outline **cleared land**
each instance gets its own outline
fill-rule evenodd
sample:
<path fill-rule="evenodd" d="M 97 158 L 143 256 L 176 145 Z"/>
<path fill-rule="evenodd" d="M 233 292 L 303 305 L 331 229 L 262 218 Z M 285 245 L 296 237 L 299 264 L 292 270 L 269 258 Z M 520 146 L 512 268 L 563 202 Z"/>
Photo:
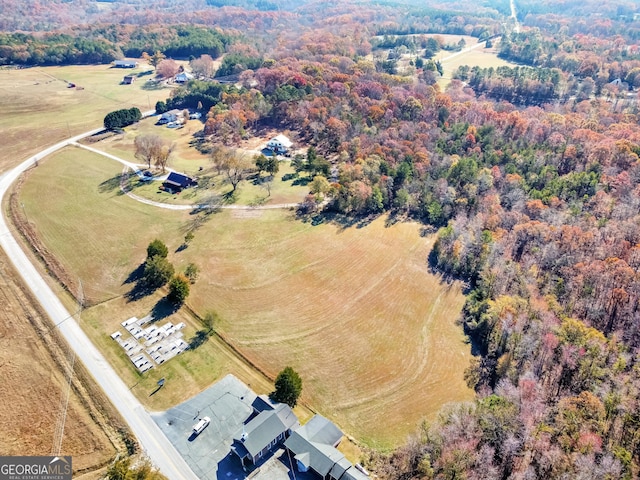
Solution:
<path fill-rule="evenodd" d="M 169 90 L 143 90 L 144 80 L 129 86 L 118 85 L 124 72 L 103 65 L 82 67 L 52 67 L 17 69 L 0 69 L 0 104 L 3 114 L 0 120 L 0 129 L 3 133 L 3 148 L 0 154 L 0 172 L 4 172 L 29 156 L 71 135 L 100 126 L 104 115 L 114 109 L 136 105 L 145 110 L 157 100 L 166 98 Z M 66 345 L 55 336 L 41 334 L 50 326 L 18 276 L 8 265 L 4 253 L 0 252 L 0 343 L 0 369 L 2 373 L 0 417 L 3 433 L 0 437 L 0 451 L 5 454 L 22 455 L 50 454 L 53 446 L 54 433 L 67 383 L 64 366 L 69 359 Z M 108 412 L 111 408 L 91 379 L 84 376 L 81 365 L 76 364 L 61 452 L 74 455 L 74 469 L 91 470 L 105 464 L 116 453 L 116 445 L 122 452 L 123 446 L 116 430 L 120 421 Z M 66 80 L 74 83 L 83 89 L 68 88 Z"/>
<path fill-rule="evenodd" d="M 466 65 L 473 67 L 477 66 L 483 68 L 506 66 L 514 67 L 516 64 L 502 59 L 497 56 L 499 39 L 494 39 L 492 48 L 485 48 L 485 41 L 479 42 L 477 38 L 466 35 L 436 34 L 425 34 L 425 36 L 435 38 L 445 45 L 457 45 L 460 40 L 464 40 L 466 44 L 464 48 L 474 47 L 481 42 L 481 46 L 454 56 L 455 51 L 440 50 L 432 59 L 441 61 L 443 68 L 443 76 L 438 79 L 438 83 L 442 89 L 446 88 L 450 82 L 454 71 L 461 66 Z M 400 74 L 408 74 L 413 73 L 417 70 L 408 63 L 425 53 L 422 49 L 412 54 L 404 53 L 398 60 L 398 70 Z M 390 49 L 382 49 L 374 51 L 374 57 L 381 59 L 386 59 Z M 417 34 L 407 36 L 423 36 Z"/>
<path fill-rule="evenodd" d="M 48 322 L 34 306 L 28 292 L 19 286 L 16 273 L 10 266 L 4 253 L 0 252 L 0 367 L 3 376 L 0 385 L 0 423 L 3 427 L 3 433 L 0 437 L 0 451 L 5 455 L 46 455 L 52 452 L 57 424 L 61 421 L 68 390 L 67 366 L 71 360 L 70 352 L 60 347 L 61 342 L 51 330 Z M 116 444 L 122 450 L 121 441 L 117 432 L 118 422 L 105 416 L 104 400 L 83 371 L 81 365 L 76 364 L 69 398 L 61 452 L 73 456 L 74 471 L 84 471 L 102 467 L 116 454 Z"/>
<path fill-rule="evenodd" d="M 135 156 L 134 141 L 137 135 L 156 134 L 170 142 L 175 142 L 176 148 L 168 166 L 176 170 L 198 178 L 201 187 L 194 189 L 188 189 L 178 194 L 172 194 L 159 190 L 162 182 L 140 182 L 138 178 L 133 178 L 130 184 L 135 194 L 155 201 L 178 204 L 192 204 L 199 203 L 212 195 L 224 195 L 233 190 L 224 174 L 219 175 L 212 166 L 209 157 L 190 145 L 194 133 L 203 129 L 203 122 L 190 119 L 182 129 L 170 129 L 163 126 L 155 125 L 157 118 L 149 118 L 127 128 L 123 135 L 115 135 L 96 142 L 87 141 L 91 146 L 132 162 L 139 163 Z M 288 158 L 280 161 L 280 170 L 274 177 L 269 191 L 264 181 L 257 181 L 254 174 L 238 185 L 233 203 L 240 205 L 275 204 L 301 202 L 310 189 L 287 176 L 295 173 Z M 256 149 L 239 148 L 251 161 L 256 156 Z M 268 140 L 267 138 L 259 145 L 264 146 Z M 266 179 L 266 174 L 262 173 L 262 180 Z"/>
<path fill-rule="evenodd" d="M 119 69 L 104 65 L 93 66 L 39 67 L 20 69 L 0 69 L 0 107 L 3 113 L 0 119 L 0 129 L 3 133 L 3 148 L 0 154 L 0 172 L 44 148 L 73 135 L 101 126 L 104 115 L 113 110 L 135 106 L 144 111 L 154 108 L 156 100 L 167 99 L 170 89 L 159 87 L 147 88 L 146 80 L 152 75 L 143 75 L 133 85 L 120 85 L 123 75 L 138 74 L 152 68 L 144 66 L 137 69 Z M 69 88 L 69 82 L 75 84 L 77 88 Z"/>
<path fill-rule="evenodd" d="M 499 39 L 495 39 L 493 43 L 493 47 L 488 49 L 483 46 L 479 47 L 467 52 L 462 53 L 448 60 L 442 61 L 443 70 L 444 72 L 438 83 L 443 87 L 447 86 L 451 80 L 454 71 L 461 66 L 466 65 L 473 67 L 487 68 L 491 67 L 496 68 L 502 66 L 514 67 L 518 65 L 497 57 L 497 46 L 499 43 Z M 451 52 L 439 52 L 436 59 L 445 58 L 451 54 Z M 467 44 L 469 47 L 474 45 Z"/>
<path fill-rule="evenodd" d="M 186 250 L 177 251 L 194 216 L 186 212 L 170 212 L 143 205 L 119 194 L 114 185 L 120 166 L 81 149 L 68 149 L 32 170 L 19 199 L 45 245 L 69 270 L 70 276 L 82 278 L 87 297 L 94 302 L 106 302 L 89 309 L 84 315 L 93 338 L 132 382 L 139 378 L 118 346 L 107 335 L 115 331 L 122 320 L 161 308 L 162 292 L 129 303 L 122 296 L 133 287 L 124 282 L 144 258 L 146 244 L 157 236 L 169 245 L 171 259 L 179 270 L 194 261 L 202 272 L 187 304 L 200 314 L 212 308 L 223 318 L 217 331 L 255 365 L 272 377 L 287 363 L 301 372 L 305 383 L 303 398 L 359 439 L 373 446 L 388 447 L 403 440 L 423 417 L 434 415 L 443 403 L 472 398 L 461 376 L 471 354 L 456 323 L 464 299 L 457 284 L 446 285 L 428 271 L 426 259 L 434 238 L 421 236 L 418 224 L 402 223 L 387 227 L 383 217 L 366 226 L 345 225 L 340 218 L 328 223 L 301 222 L 290 211 L 263 211 L 245 218 L 232 211 L 215 214 L 197 230 L 195 239 Z M 229 369 L 232 356 L 218 350 L 225 344 L 215 337 L 197 349 L 140 378 L 142 388 L 133 388 L 142 401 L 155 408 L 164 408 L 190 396 Z M 160 375 L 178 385 L 149 397 L 151 386 Z M 186 314 L 182 310 L 167 317 L 179 321 Z M 40 201 L 42 189 L 51 189 L 46 202 Z M 235 374 L 255 387 L 245 373 Z M 192 320 L 189 326 L 194 333 L 198 327 Z"/>

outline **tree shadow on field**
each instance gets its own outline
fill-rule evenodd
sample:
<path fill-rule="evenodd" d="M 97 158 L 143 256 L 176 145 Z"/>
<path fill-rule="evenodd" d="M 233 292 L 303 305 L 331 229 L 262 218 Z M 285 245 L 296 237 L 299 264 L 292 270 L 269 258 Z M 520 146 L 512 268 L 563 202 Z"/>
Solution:
<path fill-rule="evenodd" d="M 194 350 L 201 346 L 208 341 L 210 335 L 210 331 L 204 330 L 198 330 L 194 335 L 188 342 L 190 350 Z"/>
<path fill-rule="evenodd" d="M 159 301 L 155 304 L 151 312 L 152 317 L 153 317 L 155 323 L 173 314 L 178 311 L 181 305 L 171 301 L 168 297 L 164 297 Z"/>
<path fill-rule="evenodd" d="M 436 248 L 432 248 L 429 253 L 427 259 L 427 265 L 431 274 L 441 277 L 443 283 L 447 284 L 450 288 L 453 282 L 460 282 L 462 285 L 462 292 L 464 295 L 468 295 L 475 285 L 475 280 L 466 278 L 463 276 L 446 270 L 439 265 Z"/>
<path fill-rule="evenodd" d="M 152 80 L 146 80 L 141 87 L 142 90 L 150 91 L 161 90 L 165 88 L 163 82 L 159 82 Z"/>
<path fill-rule="evenodd" d="M 299 177 L 295 179 L 292 183 L 292 186 L 306 186 L 310 183 L 312 179 L 307 176 L 303 177 Z"/>
<path fill-rule="evenodd" d="M 107 180 L 106 180 L 99 184 L 98 189 L 99 193 L 106 193 L 113 192 L 115 189 L 118 195 L 124 194 L 120 188 L 123 178 L 122 174 L 119 174 Z"/>
<path fill-rule="evenodd" d="M 366 227 L 376 219 L 379 215 L 355 216 L 350 216 L 339 213 L 322 211 L 324 212 L 302 213 L 297 214 L 298 219 L 313 226 L 316 226 L 324 224 L 331 224 L 337 226 L 340 232 L 353 227 L 360 229 Z"/>
<path fill-rule="evenodd" d="M 129 302 L 133 302 L 141 299 L 153 293 L 156 289 L 156 287 L 151 286 L 146 283 L 143 278 L 145 263 L 143 262 L 134 269 L 123 282 L 123 285 L 126 285 L 135 283 L 131 290 L 124 295 L 128 303 Z"/>
<path fill-rule="evenodd" d="M 148 285 L 144 281 L 140 280 L 134 286 L 130 291 L 125 294 L 126 302 L 134 302 L 139 300 L 153 293 L 157 289 Z"/>
<path fill-rule="evenodd" d="M 124 280 L 123 285 L 124 285 L 136 282 L 140 280 L 141 279 L 144 272 L 145 263 L 144 262 L 140 264 L 128 275 L 128 277 Z"/>

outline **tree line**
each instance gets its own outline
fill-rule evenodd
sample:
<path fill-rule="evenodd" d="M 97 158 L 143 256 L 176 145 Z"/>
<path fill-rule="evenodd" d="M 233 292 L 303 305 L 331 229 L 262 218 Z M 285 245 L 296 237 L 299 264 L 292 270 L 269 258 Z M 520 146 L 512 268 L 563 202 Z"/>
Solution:
<path fill-rule="evenodd" d="M 0 65 L 53 65 L 109 63 L 124 56 L 139 57 L 145 52 L 161 51 L 167 56 L 184 58 L 206 54 L 215 58 L 220 56 L 233 41 L 232 37 L 217 30 L 209 28 L 189 26 L 177 26 L 143 29 L 123 28 L 115 25 L 90 28 L 75 34 L 50 33 L 42 35 L 19 33 L 0 33 Z"/>

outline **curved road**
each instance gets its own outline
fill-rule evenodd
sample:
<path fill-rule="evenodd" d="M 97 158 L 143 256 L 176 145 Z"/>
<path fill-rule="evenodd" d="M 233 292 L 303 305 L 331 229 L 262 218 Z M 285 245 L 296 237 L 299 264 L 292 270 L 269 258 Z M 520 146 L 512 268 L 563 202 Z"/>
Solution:
<path fill-rule="evenodd" d="M 115 407 L 128 424 L 150 461 L 170 480 L 197 480 L 198 478 L 155 423 L 149 414 L 93 344 L 32 264 L 15 239 L 4 216 L 4 210 L 0 216 L 0 245 L 48 315 Z M 104 129 L 96 129 L 61 142 L 29 158 L 12 170 L 0 176 L 0 199 L 4 196 L 11 185 L 23 171 L 34 165 L 37 160 L 85 137 Z"/>
<path fill-rule="evenodd" d="M 155 201 L 144 198 L 122 189 L 125 194 L 136 201 L 160 208 L 175 210 L 190 210 L 202 208 L 202 205 L 174 204 L 169 204 Z M 216 207 L 222 209 L 241 210 L 260 210 L 283 209 L 297 207 L 299 203 L 283 203 L 279 204 L 261 205 L 256 206 L 240 205 L 219 205 Z M 86 145 L 80 144 L 75 141 L 69 141 L 69 145 L 71 145 L 85 149 L 97 154 L 101 155 L 116 161 L 122 164 L 126 167 L 136 172 L 140 170 L 138 165 L 113 155 Z"/>

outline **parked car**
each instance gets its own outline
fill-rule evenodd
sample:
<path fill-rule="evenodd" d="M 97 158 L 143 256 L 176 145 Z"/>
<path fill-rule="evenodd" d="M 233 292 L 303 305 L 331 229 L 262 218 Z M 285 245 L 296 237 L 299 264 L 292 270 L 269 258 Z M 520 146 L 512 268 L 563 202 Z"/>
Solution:
<path fill-rule="evenodd" d="M 153 174 L 151 171 L 147 170 L 146 170 L 142 172 L 142 177 L 141 175 L 140 180 L 144 182 L 148 182 L 153 180 Z"/>
<path fill-rule="evenodd" d="M 206 416 L 202 418 L 193 426 L 193 435 L 198 435 L 208 426 L 210 422 L 210 418 Z"/>
<path fill-rule="evenodd" d="M 200 112 L 197 112 L 190 114 L 189 118 L 192 119 L 199 119 L 203 116 L 202 115 Z"/>
<path fill-rule="evenodd" d="M 167 127 L 168 128 L 177 128 L 181 125 L 176 122 L 170 122 L 166 125 Z"/>

